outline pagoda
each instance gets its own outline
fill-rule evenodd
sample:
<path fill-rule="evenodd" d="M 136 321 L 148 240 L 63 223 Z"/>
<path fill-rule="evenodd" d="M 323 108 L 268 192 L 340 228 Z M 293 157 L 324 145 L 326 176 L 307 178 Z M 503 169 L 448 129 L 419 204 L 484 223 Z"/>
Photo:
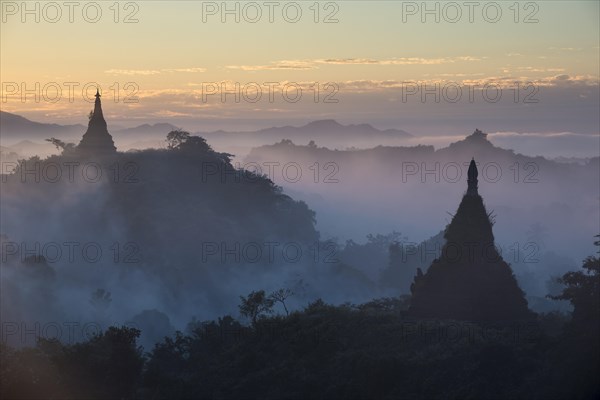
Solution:
<path fill-rule="evenodd" d="M 472 158 L 468 171 L 468 186 L 456 213 L 444 233 L 445 242 L 439 257 L 433 262 L 425 274 L 419 268 L 411 286 L 412 299 L 407 315 L 418 318 L 431 318 L 476 321 L 504 321 L 527 320 L 536 316 L 528 308 L 524 293 L 519 287 L 509 264 L 504 261 L 495 246 L 490 217 L 478 192 L 478 174 L 476 162 Z"/>
<path fill-rule="evenodd" d="M 88 154 L 99 155 L 113 154 L 117 151 L 112 138 L 107 129 L 107 124 L 104 118 L 101 106 L 100 94 L 97 88 L 97 90 L 94 109 L 90 116 L 88 128 L 77 148 L 81 152 Z"/>

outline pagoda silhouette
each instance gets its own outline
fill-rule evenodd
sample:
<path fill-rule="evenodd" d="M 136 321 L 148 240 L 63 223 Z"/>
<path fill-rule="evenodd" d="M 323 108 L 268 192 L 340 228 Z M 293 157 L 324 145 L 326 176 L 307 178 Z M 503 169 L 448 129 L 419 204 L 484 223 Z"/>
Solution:
<path fill-rule="evenodd" d="M 100 155 L 113 154 L 117 151 L 112 138 L 107 129 L 107 124 L 104 118 L 101 106 L 100 94 L 97 88 L 95 104 L 93 112 L 91 114 L 87 130 L 83 136 L 77 148 L 79 152 L 92 155 Z"/>
<path fill-rule="evenodd" d="M 408 312 L 409 316 L 419 318 L 432 318 L 474 321 L 509 321 L 530 319 L 536 315 L 528 309 L 524 293 L 519 287 L 510 266 L 502 258 L 495 247 L 491 221 L 478 190 L 478 172 L 474 158 L 468 168 L 468 186 L 456 213 L 444 233 L 445 242 L 440 255 L 431 265 L 424 275 L 419 268 L 411 286 L 412 299 Z"/>

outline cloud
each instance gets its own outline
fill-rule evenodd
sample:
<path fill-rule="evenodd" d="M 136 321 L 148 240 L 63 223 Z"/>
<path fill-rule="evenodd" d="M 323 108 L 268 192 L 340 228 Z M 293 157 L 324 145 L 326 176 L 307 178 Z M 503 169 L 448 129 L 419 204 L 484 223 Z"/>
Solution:
<path fill-rule="evenodd" d="M 563 68 L 544 68 L 526 67 L 519 67 L 516 69 L 521 71 L 536 72 L 563 72 L 566 70 Z"/>
<path fill-rule="evenodd" d="M 140 75 L 144 76 L 155 75 L 163 73 L 195 73 L 199 72 L 201 73 L 206 71 L 206 68 L 196 67 L 189 68 L 171 68 L 156 70 L 144 70 L 122 69 L 111 69 L 104 71 L 106 74 L 117 75 L 130 75 L 128 76 L 136 75 Z"/>
<path fill-rule="evenodd" d="M 140 98 L 138 103 L 113 102 L 111 96 L 103 97 L 106 113 L 117 112 L 128 116 L 124 120 L 183 118 L 187 119 L 218 118 L 238 118 L 247 117 L 252 109 L 261 109 L 267 119 L 276 115 L 290 115 L 294 117 L 310 115 L 314 116 L 325 111 L 353 117 L 359 113 L 366 116 L 377 114 L 386 118 L 398 111 L 398 103 L 402 101 L 404 92 L 408 85 L 425 85 L 431 90 L 449 85 L 459 85 L 463 92 L 463 103 L 468 102 L 468 90 L 474 89 L 477 101 L 482 102 L 479 92 L 488 84 L 506 91 L 515 88 L 515 82 L 520 82 L 521 96 L 530 95 L 541 100 L 537 107 L 546 116 L 554 117 L 560 113 L 572 112 L 581 117 L 574 117 L 577 128 L 567 128 L 583 132 L 597 132 L 597 113 L 591 120 L 587 113 L 597 105 L 598 76 L 555 73 L 536 79 L 524 77 L 529 71 L 526 67 L 524 73 L 485 75 L 480 73 L 466 74 L 432 74 L 426 78 L 409 80 L 395 79 L 368 79 L 340 80 L 332 83 L 336 84 L 334 98 L 339 100 L 339 104 L 332 105 L 314 102 L 315 81 L 306 79 L 295 81 L 283 80 L 275 87 L 271 86 L 272 79 L 253 79 L 257 82 L 224 80 L 203 83 L 213 85 L 209 95 L 201 82 L 189 82 L 180 86 L 151 89 L 141 89 L 135 94 Z M 39 102 L 22 103 L 19 96 L 12 96 L 3 107 L 9 112 L 37 115 L 52 115 L 65 122 L 87 124 L 86 117 L 92 105 L 80 98 L 70 103 L 66 97 L 57 103 Z M 288 84 L 302 88 L 303 97 L 296 103 L 287 103 L 282 96 L 282 90 Z M 417 112 L 419 105 L 406 103 L 402 108 L 403 112 Z M 254 98 L 257 90 L 262 90 L 262 95 L 257 103 L 247 102 L 244 97 Z M 475 106 L 469 104 L 463 113 L 481 118 L 477 112 L 466 110 Z M 515 92 L 507 91 L 502 101 L 510 101 Z M 269 91 L 274 90 L 274 103 L 270 102 Z M 326 90 L 321 86 L 323 96 L 332 92 L 330 88 Z M 531 83 L 540 89 L 539 94 L 531 89 Z M 364 110 L 364 103 L 373 105 L 369 110 Z M 539 120 L 540 126 L 547 126 L 547 122 Z M 420 100 L 420 93 L 410 98 Z M 514 106 L 524 108 L 520 102 Z M 422 109 L 430 107 L 428 102 Z M 449 106 L 459 108 L 460 104 Z"/>
<path fill-rule="evenodd" d="M 227 66 L 224 68 L 231 69 L 236 69 L 246 71 L 254 71 L 277 70 L 308 70 L 317 69 L 318 67 L 314 65 L 309 61 L 290 61 L 285 60 L 277 62 L 268 65 L 261 65 L 251 66 L 245 65 L 233 66 Z"/>
<path fill-rule="evenodd" d="M 285 70 L 309 70 L 318 69 L 320 65 L 436 65 L 460 62 L 468 62 L 479 61 L 484 58 L 469 56 L 461 56 L 459 57 L 425 58 L 415 57 L 394 58 L 381 60 L 368 58 L 334 58 L 306 60 L 284 60 L 265 65 L 235 65 L 225 66 L 229 69 L 236 69 L 246 71 Z"/>
<path fill-rule="evenodd" d="M 380 62 L 379 60 L 362 58 L 346 58 L 342 59 L 319 59 L 311 61 L 317 64 L 324 64 L 345 65 L 360 65 L 379 64 Z"/>
<path fill-rule="evenodd" d="M 458 57 L 424 58 L 418 57 L 410 57 L 394 58 L 382 60 L 358 58 L 336 59 L 322 59 L 314 60 L 315 63 L 322 64 L 334 64 L 341 65 L 345 64 L 364 65 L 434 65 L 447 64 L 459 62 L 469 62 L 480 61 L 484 58 L 469 56 L 460 56 Z"/>
<path fill-rule="evenodd" d="M 177 117 L 189 117 L 193 116 L 192 114 L 173 111 L 167 110 L 161 110 L 150 113 L 150 115 L 158 117 L 164 117 L 168 118 Z"/>
<path fill-rule="evenodd" d="M 503 88 L 514 88 L 518 83 L 521 87 L 532 84 L 541 87 L 591 87 L 600 85 L 598 77 L 586 75 L 580 75 L 572 76 L 564 74 L 535 79 L 521 76 L 498 76 L 478 77 L 482 74 L 472 74 L 470 80 L 462 74 L 457 74 L 455 78 L 464 78 L 454 80 L 445 78 L 451 76 L 451 74 L 442 74 L 440 79 L 408 80 L 352 80 L 339 82 L 340 92 L 375 92 L 392 89 L 400 89 L 409 85 L 417 85 L 428 86 L 453 84 L 478 88 L 482 88 L 487 85 Z"/>
<path fill-rule="evenodd" d="M 143 76 L 160 74 L 160 71 L 156 70 L 139 70 L 119 69 L 112 69 L 104 71 L 106 74 L 119 75 L 145 75 Z"/>
<path fill-rule="evenodd" d="M 481 73 L 475 73 L 471 74 L 461 73 L 443 73 L 438 75 L 438 76 L 445 77 L 459 77 L 476 76 L 481 76 L 485 74 Z"/>
<path fill-rule="evenodd" d="M 565 47 L 549 47 L 548 49 L 550 50 L 554 50 L 570 52 L 575 52 L 583 50 L 581 49 L 583 48 Z"/>
<path fill-rule="evenodd" d="M 163 69 L 160 71 L 169 72 L 180 72 L 189 73 L 202 72 L 206 72 L 206 69 L 204 68 L 198 67 L 194 67 L 192 68 L 181 68 L 167 69 Z"/>
<path fill-rule="evenodd" d="M 513 88 L 516 84 L 523 85 L 527 85 L 532 84 L 541 87 L 570 87 L 593 86 L 599 86 L 599 81 L 597 76 L 583 75 L 578 75 L 572 76 L 565 74 L 556 75 L 538 78 L 534 78 L 523 76 L 496 76 L 474 79 L 465 79 L 458 83 L 464 85 L 480 87 L 487 85 L 493 85 L 505 88 Z M 546 72 L 557 71 L 561 69 L 548 69 L 544 70 L 528 69 L 528 71 Z"/>

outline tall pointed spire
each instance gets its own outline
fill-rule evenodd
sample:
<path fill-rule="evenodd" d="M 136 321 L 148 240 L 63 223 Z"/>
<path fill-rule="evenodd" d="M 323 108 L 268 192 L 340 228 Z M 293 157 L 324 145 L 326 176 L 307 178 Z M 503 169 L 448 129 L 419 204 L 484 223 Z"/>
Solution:
<path fill-rule="evenodd" d="M 468 169 L 468 189 L 444 234 L 446 241 L 439 256 L 430 266 L 425 274 L 418 272 L 411 287 L 412 298 L 408 314 L 416 317 L 454 319 L 476 321 L 488 320 L 503 321 L 532 318 L 533 314 L 528 309 L 524 294 L 519 287 L 510 267 L 503 259 L 494 244 L 492 225 L 481 196 L 477 192 L 477 167 L 473 158 Z"/>
<path fill-rule="evenodd" d="M 107 129 L 107 124 L 103 116 L 100 97 L 101 97 L 98 87 L 95 97 L 95 102 L 94 109 L 90 117 L 87 131 L 83 136 L 78 148 L 81 151 L 92 154 L 104 154 L 117 152 L 113 140 Z"/>
<path fill-rule="evenodd" d="M 477 168 L 476 163 L 472 157 L 468 170 L 468 186 L 467 195 L 471 195 L 475 196 L 478 195 L 478 172 Z"/>
<path fill-rule="evenodd" d="M 103 118 L 100 98 L 101 96 L 99 92 L 99 90 L 97 87 L 97 92 L 95 96 L 96 100 L 95 101 L 94 115 L 98 115 L 98 116 Z"/>

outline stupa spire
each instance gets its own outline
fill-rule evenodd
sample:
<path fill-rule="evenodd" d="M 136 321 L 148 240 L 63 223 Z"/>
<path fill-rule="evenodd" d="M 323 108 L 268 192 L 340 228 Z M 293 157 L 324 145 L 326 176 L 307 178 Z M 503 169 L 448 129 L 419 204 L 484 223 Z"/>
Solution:
<path fill-rule="evenodd" d="M 412 299 L 408 314 L 414 317 L 452 319 L 475 321 L 491 320 L 496 321 L 508 321 L 534 318 L 528 308 L 524 292 L 520 289 L 511 269 L 495 246 L 492 225 L 481 196 L 477 194 L 477 167 L 473 158 L 468 169 L 468 189 L 450 223 L 444 233 L 445 243 L 438 258 L 434 260 L 425 273 L 418 271 L 411 286 Z"/>
<path fill-rule="evenodd" d="M 105 120 L 104 119 L 102 110 L 99 90 L 97 87 L 97 92 L 95 95 L 95 101 L 93 114 L 92 119 L 96 118 L 94 119 L 100 120 L 106 124 Z"/>
<path fill-rule="evenodd" d="M 78 148 L 80 150 L 88 153 L 99 154 L 114 153 L 116 150 L 112 137 L 107 129 L 107 124 L 103 116 L 100 97 L 99 88 L 96 89 L 94 109 L 88 124 L 88 129 L 83 136 Z"/>
<path fill-rule="evenodd" d="M 471 195 L 475 196 L 478 195 L 478 172 L 477 168 L 476 163 L 472 157 L 468 170 L 468 182 L 467 180 L 468 186 L 467 195 Z"/>

